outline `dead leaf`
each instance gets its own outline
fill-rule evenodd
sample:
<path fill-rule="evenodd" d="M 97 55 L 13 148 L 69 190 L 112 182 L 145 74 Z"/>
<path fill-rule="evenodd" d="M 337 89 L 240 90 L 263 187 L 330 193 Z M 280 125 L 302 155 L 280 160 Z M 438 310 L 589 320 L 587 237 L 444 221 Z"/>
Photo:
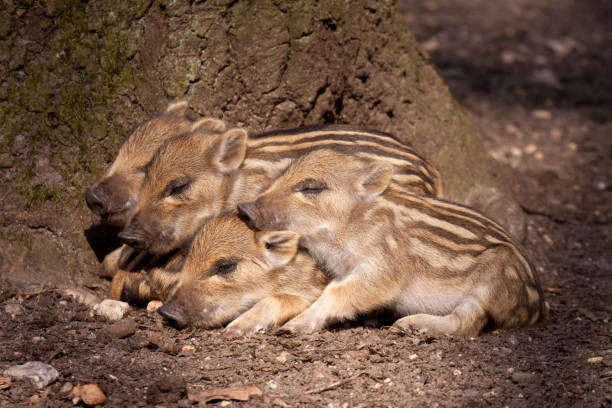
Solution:
<path fill-rule="evenodd" d="M 188 400 L 196 402 L 207 402 L 215 400 L 227 400 L 248 401 L 251 396 L 260 396 L 264 394 L 257 386 L 248 386 L 246 387 L 233 387 L 217 389 L 211 389 L 198 392 L 188 392 Z"/>
<path fill-rule="evenodd" d="M 10 387 L 11 385 L 11 378 L 9 377 L 0 377 L 0 390 L 6 389 Z"/>

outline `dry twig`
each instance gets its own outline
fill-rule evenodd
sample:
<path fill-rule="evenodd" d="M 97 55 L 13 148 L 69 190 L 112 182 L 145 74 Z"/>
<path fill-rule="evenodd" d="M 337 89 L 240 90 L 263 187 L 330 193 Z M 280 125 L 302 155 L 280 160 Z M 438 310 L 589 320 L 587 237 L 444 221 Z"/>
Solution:
<path fill-rule="evenodd" d="M 365 370 L 351 377 L 334 382 L 323 387 L 313 389 L 306 391 L 306 394 L 312 394 L 319 393 L 334 389 L 339 387 L 347 383 L 358 379 L 363 376 L 368 374 Z"/>

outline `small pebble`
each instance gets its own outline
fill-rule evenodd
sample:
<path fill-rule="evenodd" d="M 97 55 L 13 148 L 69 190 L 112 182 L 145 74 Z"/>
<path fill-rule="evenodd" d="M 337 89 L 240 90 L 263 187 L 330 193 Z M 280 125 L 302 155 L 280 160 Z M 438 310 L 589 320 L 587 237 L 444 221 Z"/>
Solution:
<path fill-rule="evenodd" d="M 552 115 L 550 111 L 541 109 L 537 109 L 532 112 L 532 117 L 543 120 L 550 120 L 552 119 Z"/>
<path fill-rule="evenodd" d="M 110 299 L 105 299 L 100 303 L 94 306 L 96 314 L 103 316 L 110 320 L 120 320 L 129 309 L 129 305 L 125 302 L 118 301 Z"/>
<path fill-rule="evenodd" d="M 524 152 L 527 154 L 532 154 L 536 152 L 537 150 L 537 146 L 534 144 L 529 144 L 524 148 Z"/>
<path fill-rule="evenodd" d="M 69 393 L 72 391 L 73 387 L 72 383 L 66 381 L 60 390 L 61 393 Z"/>
<path fill-rule="evenodd" d="M 9 303 L 11 304 L 7 304 L 4 308 L 5 313 L 9 315 L 13 318 L 17 316 L 23 315 L 24 311 L 24 308 L 20 305 L 15 303 Z"/>
<path fill-rule="evenodd" d="M 59 377 L 59 373 L 55 368 L 48 364 L 43 363 L 39 361 L 31 361 L 33 362 L 28 362 L 22 365 L 12 366 L 4 371 L 4 375 L 17 379 L 29 379 L 37 389 L 42 389 L 53 382 Z"/>
<path fill-rule="evenodd" d="M 102 391 L 97 384 L 86 384 L 84 385 L 78 385 L 71 391 L 70 397 L 75 405 L 82 400 L 86 404 L 91 406 L 103 404 L 106 400 L 106 396 Z"/>
<path fill-rule="evenodd" d="M 147 313 L 155 313 L 163 304 L 162 302 L 157 300 L 153 300 L 148 303 L 146 309 Z"/>
<path fill-rule="evenodd" d="M 84 304 L 90 307 L 94 307 L 101 301 L 94 293 L 87 289 L 78 287 L 64 289 L 63 293 L 68 296 L 72 297 L 75 301 L 79 303 Z"/>
<path fill-rule="evenodd" d="M 536 382 L 538 378 L 537 374 L 524 372 L 517 371 L 511 374 L 511 380 L 515 383 L 532 383 Z"/>
<path fill-rule="evenodd" d="M 573 152 L 577 151 L 578 147 L 578 145 L 576 143 L 572 142 L 571 141 L 568 145 L 569 150 Z"/>
<path fill-rule="evenodd" d="M 418 358 L 418 355 L 416 354 L 412 354 L 410 355 L 409 356 L 409 360 L 414 360 Z"/>
<path fill-rule="evenodd" d="M 457 377 L 461 376 L 462 374 L 462 372 L 458 369 L 454 369 L 453 371 L 453 375 Z"/>
<path fill-rule="evenodd" d="M 122 338 L 127 337 L 135 333 L 137 326 L 136 322 L 132 319 L 124 319 L 119 321 L 118 321 L 109 326 L 105 327 L 104 330 L 110 337 L 115 338 Z"/>
<path fill-rule="evenodd" d="M 550 130 L 550 135 L 553 140 L 559 140 L 561 139 L 563 135 L 561 131 L 558 129 L 554 128 Z"/>
<path fill-rule="evenodd" d="M 595 188 L 600 191 L 604 191 L 606 188 L 606 183 L 602 181 L 600 181 L 595 183 Z"/>
<path fill-rule="evenodd" d="M 517 147 L 514 146 L 510 148 L 510 152 L 512 156 L 517 157 L 521 157 L 523 153 L 522 154 L 522 150 Z"/>

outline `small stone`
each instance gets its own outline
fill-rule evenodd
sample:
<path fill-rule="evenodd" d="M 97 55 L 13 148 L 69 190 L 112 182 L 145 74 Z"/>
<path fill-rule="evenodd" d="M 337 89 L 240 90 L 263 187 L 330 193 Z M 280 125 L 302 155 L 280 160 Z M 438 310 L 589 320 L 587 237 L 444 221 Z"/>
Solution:
<path fill-rule="evenodd" d="M 13 366 L 4 371 L 4 375 L 17 379 L 27 379 L 31 381 L 37 389 L 41 389 L 55 381 L 59 376 L 58 371 L 49 364 L 45 364 L 39 361 L 31 361 L 33 362 L 28 362 L 22 365 Z"/>
<path fill-rule="evenodd" d="M 148 303 L 146 309 L 147 313 L 155 313 L 163 304 L 162 302 L 157 300 L 153 300 Z"/>
<path fill-rule="evenodd" d="M 510 148 L 510 154 L 514 157 L 521 157 L 523 153 L 522 154 L 522 150 L 517 147 L 514 146 Z"/>
<path fill-rule="evenodd" d="M 515 383 L 534 383 L 536 382 L 538 378 L 537 374 L 524 372 L 517 371 L 511 374 L 511 380 Z"/>
<path fill-rule="evenodd" d="M 536 152 L 537 150 L 537 146 L 534 144 L 529 144 L 524 148 L 524 152 L 527 154 L 532 154 Z"/>
<path fill-rule="evenodd" d="M 543 153 L 538 151 L 539 152 L 536 152 L 534 156 L 536 160 L 541 161 L 544 159 L 544 155 Z"/>
<path fill-rule="evenodd" d="M 101 404 L 105 402 L 106 398 L 105 394 L 102 391 L 97 384 L 87 384 L 83 385 L 78 385 L 71 391 L 70 397 L 75 405 L 82 400 L 86 404 L 92 406 Z"/>
<path fill-rule="evenodd" d="M 129 309 L 129 304 L 125 302 L 118 301 L 110 299 L 106 299 L 93 307 L 97 314 L 103 316 L 110 320 L 120 320 Z"/>
<path fill-rule="evenodd" d="M 14 164 L 11 156 L 7 153 L 2 153 L 4 154 L 0 154 L 0 168 L 9 168 L 13 167 Z"/>
<path fill-rule="evenodd" d="M 271 390 L 276 390 L 278 388 L 278 384 L 273 380 L 269 380 L 267 384 L 268 388 L 273 389 Z"/>
<path fill-rule="evenodd" d="M 530 79 L 533 83 L 550 87 L 555 88 L 560 88 L 561 86 L 560 82 L 557 75 L 554 71 L 549 68 L 538 69 L 533 71 L 530 75 Z"/>
<path fill-rule="evenodd" d="M 578 148 L 578 145 L 576 143 L 572 142 L 571 142 L 569 143 L 568 144 L 568 149 L 573 152 L 576 152 Z"/>
<path fill-rule="evenodd" d="M 14 319 L 15 316 L 19 316 L 23 314 L 24 312 L 24 308 L 20 305 L 16 303 L 9 303 L 11 304 L 7 304 L 4 308 L 5 313 L 11 316 L 11 319 Z"/>
<path fill-rule="evenodd" d="M 42 337 L 40 336 L 35 336 L 33 337 L 32 338 L 32 343 L 38 343 L 42 341 Z"/>
<path fill-rule="evenodd" d="M 146 347 L 150 344 L 149 340 L 146 336 L 139 334 L 135 334 L 137 335 L 132 336 L 128 339 L 128 343 L 133 350 L 136 350 L 141 349 Z"/>
<path fill-rule="evenodd" d="M 559 129 L 554 128 L 550 130 L 550 135 L 553 140 L 559 140 L 562 138 L 563 134 Z"/>
<path fill-rule="evenodd" d="M 421 45 L 424 50 L 428 52 L 432 52 L 437 50 L 439 48 L 439 44 L 438 40 L 434 37 L 431 37 L 431 38 L 427 40 L 423 43 Z"/>
<path fill-rule="evenodd" d="M 458 369 L 454 369 L 453 371 L 453 375 L 457 377 L 461 376 L 462 374 L 462 372 Z"/>
<path fill-rule="evenodd" d="M 135 333 L 137 327 L 136 322 L 132 319 L 122 319 L 103 329 L 110 337 L 115 338 L 122 338 L 127 337 Z"/>
<path fill-rule="evenodd" d="M 599 181 L 595 183 L 595 188 L 599 191 L 604 191 L 606 188 L 607 187 L 605 182 L 603 181 Z"/>
<path fill-rule="evenodd" d="M 549 246 L 553 246 L 554 244 L 554 242 L 550 236 L 546 234 L 543 235 L 543 239 Z"/>
<path fill-rule="evenodd" d="M 513 64 L 516 60 L 516 56 L 514 52 L 507 50 L 506 50 L 501 53 L 501 61 L 505 64 L 510 65 L 508 64 Z"/>
<path fill-rule="evenodd" d="M 61 393 L 69 393 L 72 391 L 73 387 L 72 383 L 66 381 L 60 390 Z"/>
<path fill-rule="evenodd" d="M 550 120 L 552 119 L 552 115 L 550 111 L 541 109 L 537 109 L 532 112 L 532 117 L 543 120 Z"/>
<path fill-rule="evenodd" d="M 219 405 L 222 407 L 226 407 L 232 404 L 232 402 L 228 401 L 221 401 L 221 403 Z"/>
<path fill-rule="evenodd" d="M 281 363 L 285 363 L 289 354 L 287 352 L 283 351 L 277 356 L 276 357 L 276 361 L 280 362 Z"/>
<path fill-rule="evenodd" d="M 587 359 L 587 362 L 590 364 L 598 364 L 602 362 L 603 361 L 603 357 L 601 356 L 595 356 L 597 357 L 592 357 Z"/>
<path fill-rule="evenodd" d="M 11 151 L 12 154 L 17 156 L 21 155 L 25 153 L 28 147 L 29 143 L 29 137 L 24 134 L 20 133 L 21 134 L 17 134 L 14 138 L 13 145 Z"/>
<path fill-rule="evenodd" d="M 379 382 L 375 383 L 373 387 L 376 389 L 378 389 L 382 387 L 384 385 L 381 383 L 377 383 Z"/>
<path fill-rule="evenodd" d="M 414 360 L 418 358 L 418 355 L 416 354 L 412 354 L 408 356 L 409 360 Z"/>
<path fill-rule="evenodd" d="M 68 296 L 73 298 L 77 302 L 86 305 L 90 307 L 95 307 L 99 302 L 100 304 L 100 299 L 91 291 L 87 289 L 79 287 L 72 288 L 64 289 L 63 293 Z"/>

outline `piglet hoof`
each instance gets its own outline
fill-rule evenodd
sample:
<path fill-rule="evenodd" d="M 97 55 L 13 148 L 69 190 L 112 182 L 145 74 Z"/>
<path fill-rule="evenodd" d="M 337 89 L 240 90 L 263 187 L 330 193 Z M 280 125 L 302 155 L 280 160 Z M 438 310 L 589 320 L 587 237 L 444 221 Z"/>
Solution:
<path fill-rule="evenodd" d="M 310 334 L 316 331 L 316 327 L 315 324 L 311 323 L 306 320 L 301 320 L 295 319 L 290 321 L 284 325 L 276 331 L 284 331 L 285 333 L 305 335 L 303 334 Z"/>
<path fill-rule="evenodd" d="M 236 330 L 230 329 L 226 329 L 221 333 L 221 337 L 227 339 L 233 339 L 238 338 L 243 336 L 243 333 L 240 332 Z"/>
<path fill-rule="evenodd" d="M 278 328 L 273 331 L 272 332 L 273 335 L 278 336 L 284 336 L 289 337 L 295 335 L 295 333 L 291 328 L 284 326 L 279 328 Z"/>

